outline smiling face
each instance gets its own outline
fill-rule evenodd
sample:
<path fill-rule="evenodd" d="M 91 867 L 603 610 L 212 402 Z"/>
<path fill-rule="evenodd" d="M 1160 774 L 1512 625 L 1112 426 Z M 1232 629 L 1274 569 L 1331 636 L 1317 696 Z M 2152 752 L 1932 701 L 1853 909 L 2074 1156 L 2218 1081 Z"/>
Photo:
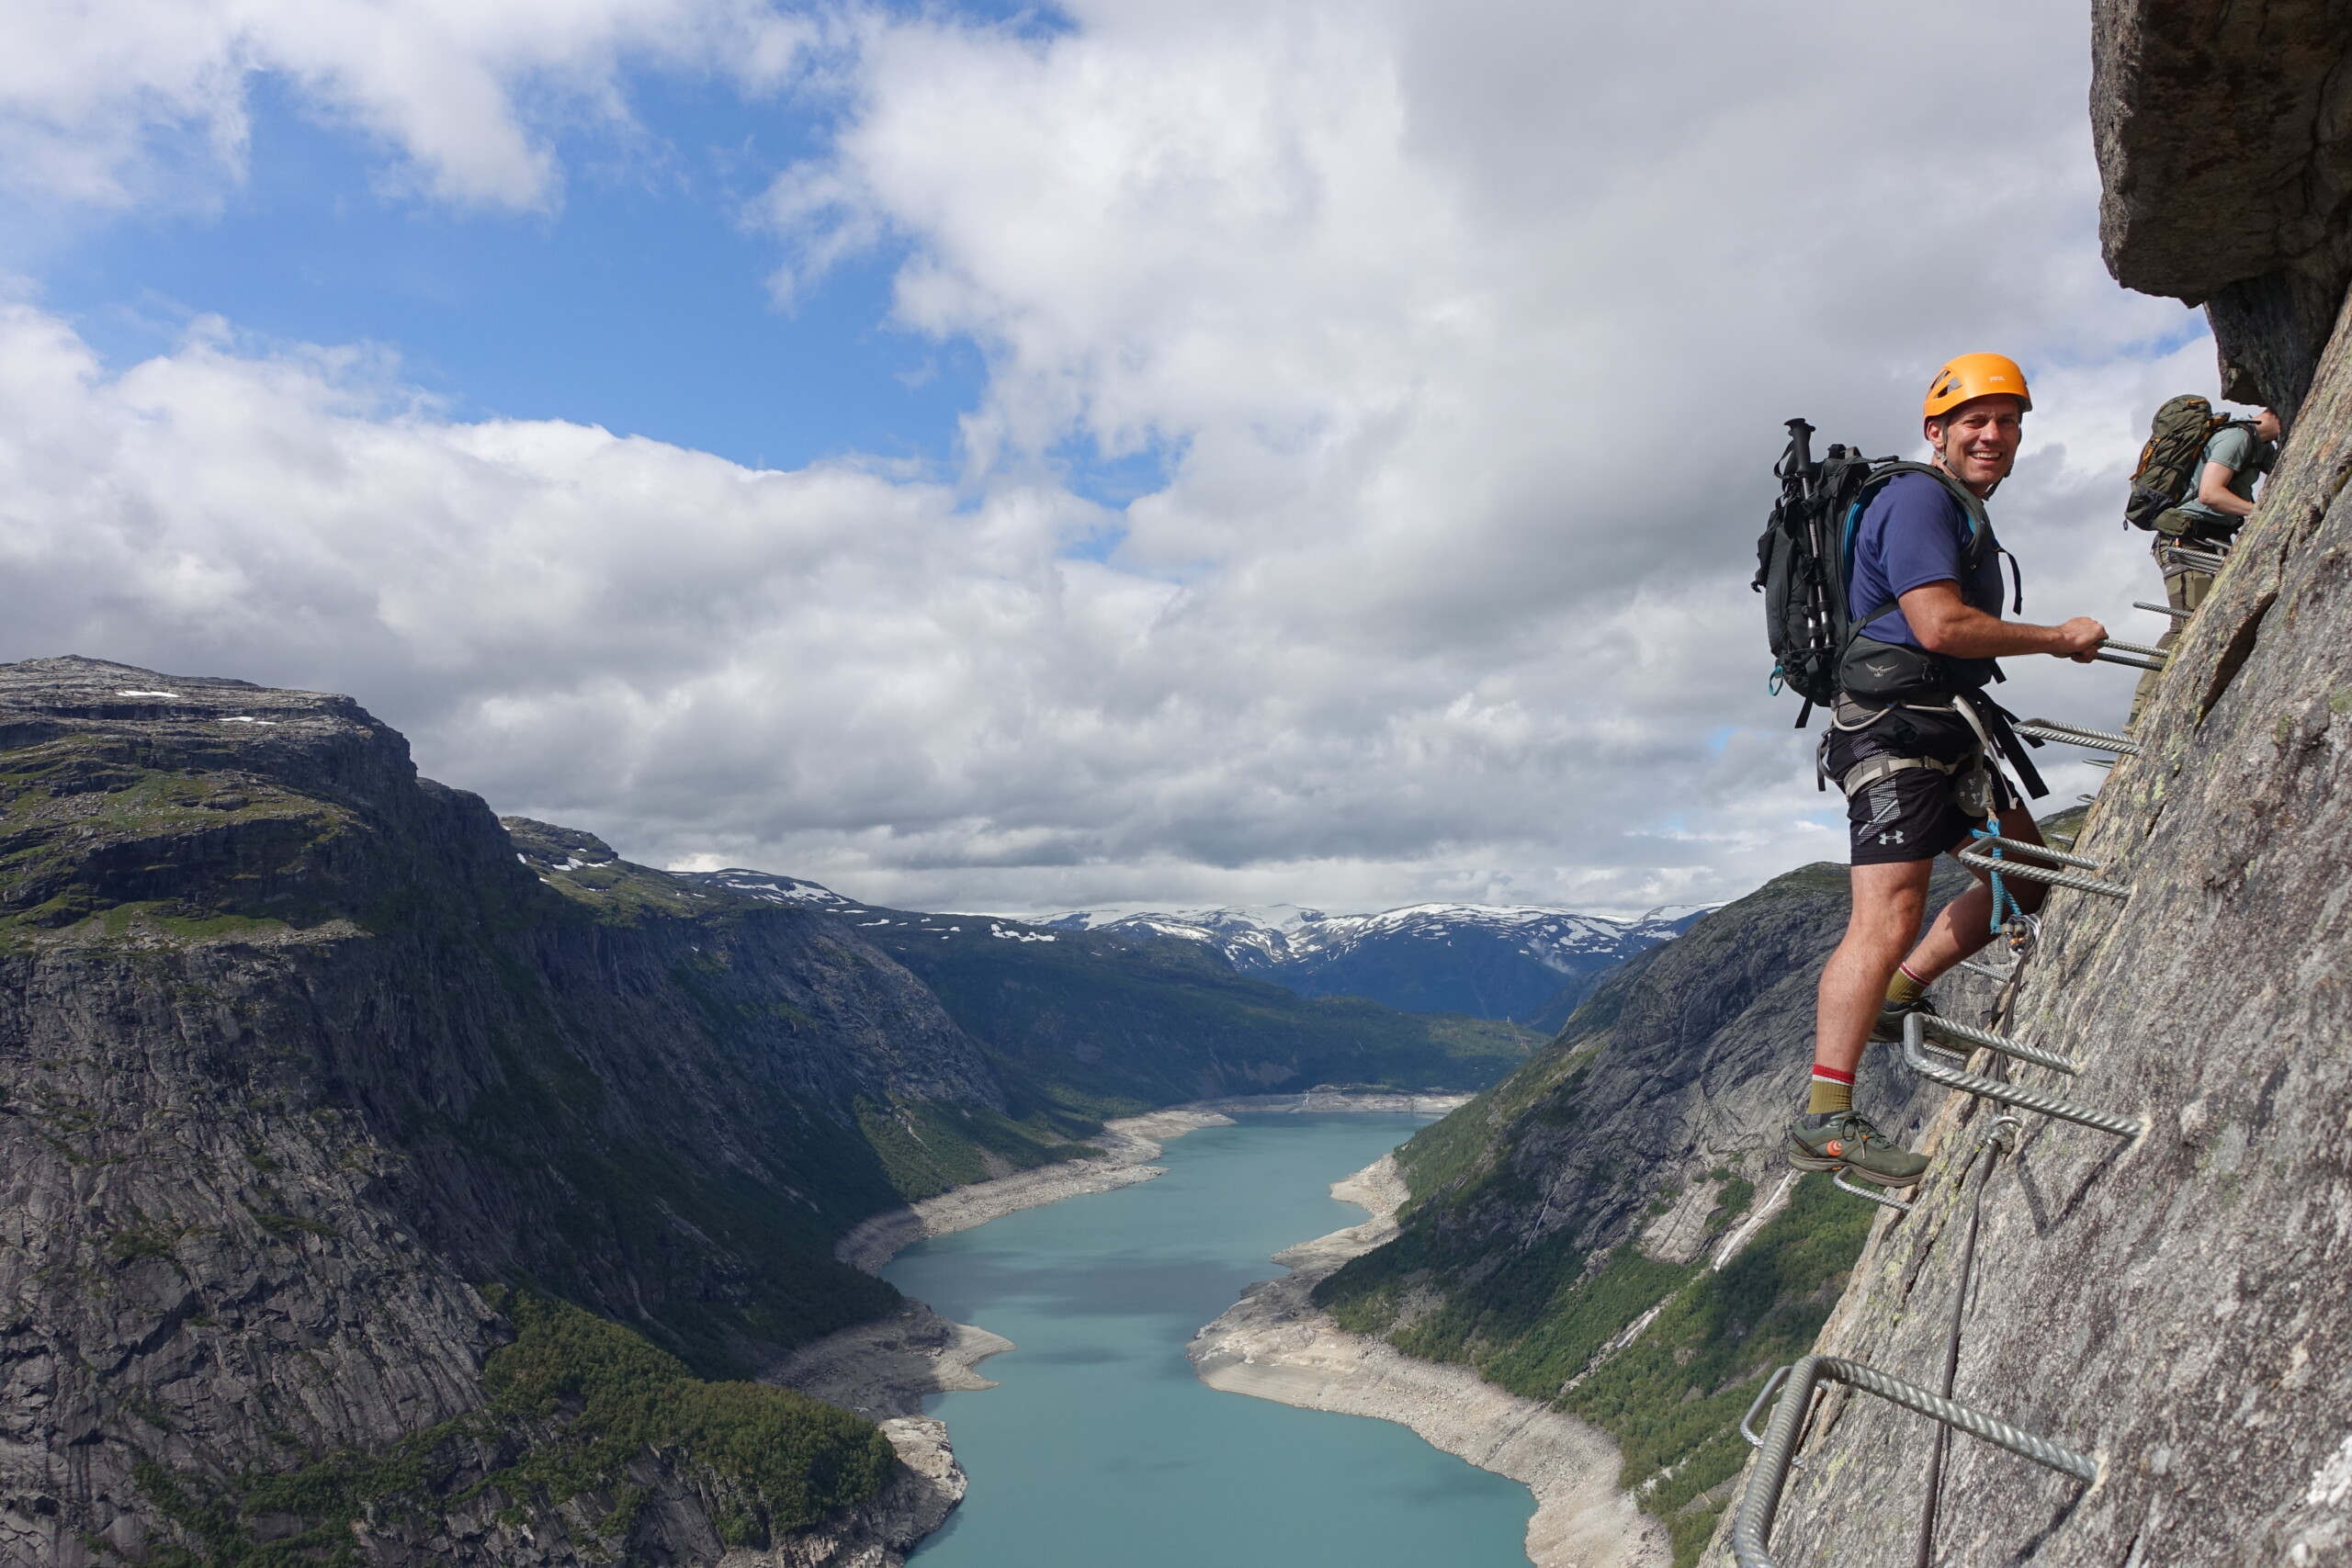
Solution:
<path fill-rule="evenodd" d="M 2018 399 L 2002 393 L 1975 398 L 1924 423 L 1925 436 L 1936 451 L 1938 463 L 1980 497 L 1985 495 L 2012 469 L 2022 438 L 2022 412 Z"/>

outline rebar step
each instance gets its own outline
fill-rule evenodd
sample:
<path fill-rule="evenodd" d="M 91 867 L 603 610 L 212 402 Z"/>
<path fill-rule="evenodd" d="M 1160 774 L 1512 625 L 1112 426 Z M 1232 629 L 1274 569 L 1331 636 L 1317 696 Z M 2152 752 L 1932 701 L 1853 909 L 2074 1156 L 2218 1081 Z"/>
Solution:
<path fill-rule="evenodd" d="M 2036 716 L 2014 726 L 2018 735 L 2135 756 L 2142 754 L 2139 745 L 2127 735 Z"/>
<path fill-rule="evenodd" d="M 1905 1019 L 1904 1053 L 1905 1063 L 1923 1077 L 1948 1088 L 2090 1127 L 2123 1138 L 2136 1140 L 2146 1132 L 2146 1123 L 2139 1118 L 2122 1116 L 2022 1085 L 2001 1081 L 1965 1071 L 1964 1064 L 1949 1060 L 1953 1054 L 1928 1045 L 1924 1032 L 1928 1020 L 1915 1012 Z M 2079 1071 L 2075 1064 L 2009 1039 L 1937 1019 L 1939 1031 L 2070 1074 Z"/>
<path fill-rule="evenodd" d="M 1776 1384 L 1781 1390 L 1769 1427 L 1761 1440 L 1754 1437 L 1744 1420 L 1741 1430 L 1760 1450 L 1738 1504 L 1730 1542 L 1738 1568 L 1781 1568 L 1769 1551 L 1769 1538 L 1794 1457 L 1794 1450 L 1816 1388 L 1824 1381 L 1843 1382 L 2078 1480 L 2096 1484 L 2101 1472 L 2097 1459 L 1856 1361 L 1813 1354 L 1775 1373 L 1749 1412 L 1750 1419 Z"/>
<path fill-rule="evenodd" d="M 2132 885 L 2112 883 L 2069 872 L 2042 867 L 1996 856 L 1972 846 L 1955 851 L 1955 857 L 1963 866 L 2022 879 L 2121 899 L 2132 896 Z M 2098 863 L 1999 837 L 1976 840 L 1977 844 L 1988 843 L 2006 851 L 2038 852 L 2064 864 L 2098 866 Z"/>

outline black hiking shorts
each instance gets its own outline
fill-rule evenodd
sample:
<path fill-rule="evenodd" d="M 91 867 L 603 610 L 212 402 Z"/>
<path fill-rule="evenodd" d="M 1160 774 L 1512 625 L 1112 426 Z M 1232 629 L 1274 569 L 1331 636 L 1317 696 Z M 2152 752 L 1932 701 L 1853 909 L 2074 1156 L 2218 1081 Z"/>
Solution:
<path fill-rule="evenodd" d="M 1848 799 L 1852 864 L 1922 863 L 1959 847 L 1984 819 L 1965 814 L 1958 796 L 1961 772 L 1946 773 L 1928 768 L 1909 768 L 1872 780 Z M 1865 728 L 1832 728 L 1825 754 L 1825 767 L 1833 783 L 1872 757 L 1927 757 L 1943 762 L 1965 764 L 1978 748 L 1978 737 L 1965 716 L 1957 712 L 1891 707 Z M 2016 806 L 2019 798 L 1996 764 L 1992 767 L 1996 810 Z"/>

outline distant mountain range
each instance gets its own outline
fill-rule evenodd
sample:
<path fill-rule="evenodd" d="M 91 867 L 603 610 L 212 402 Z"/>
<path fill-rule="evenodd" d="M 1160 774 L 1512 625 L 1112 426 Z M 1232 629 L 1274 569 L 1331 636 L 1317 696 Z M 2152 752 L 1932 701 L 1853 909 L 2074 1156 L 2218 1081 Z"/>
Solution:
<path fill-rule="evenodd" d="M 1033 942 L 1055 931 L 1101 931 L 1171 938 L 1200 944 L 1221 954 L 1238 972 L 1274 982 L 1303 997 L 1357 996 L 1405 1011 L 1455 1013 L 1556 1032 L 1606 970 L 1686 930 L 1708 907 L 1666 906 L 1634 919 L 1619 919 L 1551 907 L 1424 903 L 1371 914 L 1336 914 L 1292 906 L 1163 911 L 1130 906 L 1076 910 L 1031 920 L 974 917 L 976 931 L 992 925 L 1000 936 L 1018 929 Z M 810 881 L 741 870 L 696 874 L 731 890 L 775 900 L 866 913 L 865 908 Z M 878 927 L 891 912 L 870 910 Z"/>

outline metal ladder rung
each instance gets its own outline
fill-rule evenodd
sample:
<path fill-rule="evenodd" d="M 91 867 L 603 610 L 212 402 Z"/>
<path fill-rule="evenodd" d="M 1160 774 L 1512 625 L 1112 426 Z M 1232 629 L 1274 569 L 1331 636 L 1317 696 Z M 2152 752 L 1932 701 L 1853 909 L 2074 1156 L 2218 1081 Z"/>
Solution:
<path fill-rule="evenodd" d="M 2217 574 L 2226 563 L 2227 556 L 2195 549 L 2177 545 L 2165 547 L 2165 553 L 2169 562 L 2188 566 L 2209 574 Z"/>
<path fill-rule="evenodd" d="M 2094 651 L 2093 658 L 2098 660 L 2149 671 L 2163 671 L 2169 661 L 2163 658 L 2148 658 L 2127 652 L 2103 648 Z"/>
<path fill-rule="evenodd" d="M 2118 733 L 2039 717 L 2018 723 L 2014 728 L 2021 736 L 2134 755 L 2141 755 L 2141 748 L 2130 737 Z"/>
<path fill-rule="evenodd" d="M 1846 1179 L 1846 1171 L 1840 1170 L 1833 1173 L 1832 1185 L 1842 1190 L 1879 1205 L 1892 1209 L 1899 1213 L 1908 1213 L 1914 1206 L 1911 1202 L 1893 1197 L 1880 1190 L 1854 1184 Z"/>
<path fill-rule="evenodd" d="M 2184 622 L 2193 617 L 2195 612 L 2145 602 L 2134 602 L 2133 608 L 2167 615 L 2176 620 Z"/>
<path fill-rule="evenodd" d="M 1925 1019 L 1916 1012 L 1905 1018 L 1904 1047 L 1905 1062 L 1922 1076 L 1949 1088 L 2081 1124 L 2134 1141 L 2146 1132 L 2146 1123 L 2138 1118 L 2121 1116 L 2021 1085 L 1995 1080 L 1930 1058 L 1924 1033 Z"/>
<path fill-rule="evenodd" d="M 1954 856 L 1963 866 L 2117 898 L 2128 898 L 2133 890 L 2130 885 L 2109 883 L 2068 872 L 2049 869 L 2009 860 L 1996 859 L 1973 849 L 1960 849 Z"/>
<path fill-rule="evenodd" d="M 1985 1047 L 2007 1055 L 2071 1076 L 2079 1076 L 2081 1065 L 2065 1056 L 1984 1029 L 1936 1015 L 1919 1014 L 1924 1032 L 1974 1046 Z"/>
<path fill-rule="evenodd" d="M 1972 960 L 1962 960 L 1957 966 L 2001 983 L 2007 983 L 2015 974 L 2015 968 L 2002 969 L 1976 963 Z"/>
<path fill-rule="evenodd" d="M 1792 1462 L 1796 1443 L 1817 1386 L 1825 1380 L 1843 1382 L 2063 1473 L 2096 1484 L 2101 1472 L 2096 1458 L 2040 1437 L 1863 1364 L 1837 1357 L 1812 1354 L 1776 1373 L 1771 1382 L 1783 1385 L 1736 1515 L 1730 1545 L 1739 1568 L 1781 1568 L 1769 1551 L 1769 1538 Z"/>
<path fill-rule="evenodd" d="M 2106 863 L 2074 853 L 2071 850 L 2059 848 L 2047 844 L 2012 839 L 2005 836 L 1980 832 L 1971 840 L 1970 847 L 1996 848 L 2005 852 L 2036 856 L 2062 864 L 2094 872 L 2104 871 Z"/>

